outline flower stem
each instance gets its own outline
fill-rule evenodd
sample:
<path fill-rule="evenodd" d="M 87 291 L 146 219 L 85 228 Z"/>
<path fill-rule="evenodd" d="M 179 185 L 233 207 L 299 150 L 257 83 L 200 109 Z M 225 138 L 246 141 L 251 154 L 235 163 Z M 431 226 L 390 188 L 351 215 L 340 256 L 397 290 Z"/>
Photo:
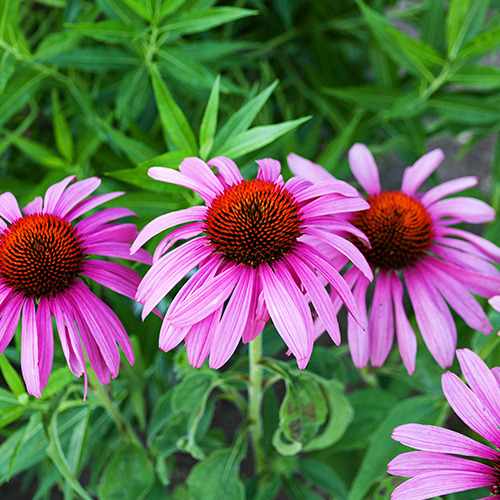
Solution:
<path fill-rule="evenodd" d="M 263 470 L 265 466 L 265 458 L 262 447 L 263 428 L 261 414 L 261 405 L 263 393 L 262 388 L 262 372 L 263 368 L 260 363 L 262 356 L 262 335 L 259 335 L 249 343 L 249 383 L 248 394 L 249 402 L 248 406 L 249 418 L 251 422 L 250 430 L 255 460 L 256 471 L 259 475 Z"/>

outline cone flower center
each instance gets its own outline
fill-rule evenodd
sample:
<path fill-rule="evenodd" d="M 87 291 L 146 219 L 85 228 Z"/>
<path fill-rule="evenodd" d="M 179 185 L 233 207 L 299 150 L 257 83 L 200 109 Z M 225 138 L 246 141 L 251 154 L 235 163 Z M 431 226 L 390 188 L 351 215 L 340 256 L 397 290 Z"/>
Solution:
<path fill-rule="evenodd" d="M 67 289 L 79 275 L 83 258 L 83 252 L 79 238 L 76 231 L 70 223 L 56 216 L 48 214 L 33 214 L 16 220 L 0 237 L 0 276 L 5 284 L 26 295 L 36 297 L 54 295 Z"/>
<path fill-rule="evenodd" d="M 367 201 L 370 205 L 370 209 L 358 213 L 353 221 L 354 225 L 366 234 L 371 244 L 371 249 L 366 248 L 361 242 L 355 242 L 358 247 L 372 266 L 384 269 L 399 269 L 409 266 L 422 259 L 425 252 L 430 247 L 433 236 L 433 224 L 429 214 L 420 201 L 399 191 L 387 191 L 368 197 Z"/>
<path fill-rule="evenodd" d="M 208 210 L 205 222 L 205 231 L 216 252 L 231 260 L 256 267 L 259 263 L 271 263 L 291 251 L 300 235 L 302 226 L 300 205 L 288 191 L 272 182 L 258 179 L 254 179 L 229 186 L 226 190 L 215 198 Z"/>

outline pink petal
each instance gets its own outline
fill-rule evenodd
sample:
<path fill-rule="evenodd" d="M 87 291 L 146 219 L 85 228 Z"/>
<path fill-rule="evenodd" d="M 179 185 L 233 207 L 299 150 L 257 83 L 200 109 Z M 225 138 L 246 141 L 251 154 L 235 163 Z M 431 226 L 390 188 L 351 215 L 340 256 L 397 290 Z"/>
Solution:
<path fill-rule="evenodd" d="M 389 474 L 407 477 L 412 477 L 434 471 L 459 471 L 461 470 L 486 474 L 492 474 L 495 469 L 482 463 L 442 453 L 418 451 L 403 453 L 394 458 L 388 465 L 388 470 Z"/>
<path fill-rule="evenodd" d="M 391 349 L 394 335 L 394 321 L 390 282 L 386 270 L 381 270 L 375 284 L 375 289 L 368 324 L 368 332 L 370 339 L 371 362 L 373 366 L 382 366 L 386 359 Z"/>
<path fill-rule="evenodd" d="M 145 226 L 139 233 L 131 248 L 131 253 L 135 253 L 144 243 L 159 233 L 174 226 L 199 220 L 204 220 L 208 209 L 204 206 L 196 206 L 185 209 L 165 214 L 156 218 Z"/>
<path fill-rule="evenodd" d="M 223 308 L 222 306 L 213 313 L 191 327 L 185 338 L 186 349 L 189 362 L 193 367 L 201 367 L 205 361 L 211 349 L 215 332 L 219 323 Z"/>
<path fill-rule="evenodd" d="M 392 297 L 396 322 L 396 331 L 400 353 L 404 364 L 409 374 L 413 374 L 415 367 L 417 347 L 417 343 L 416 336 L 406 314 L 403 303 L 403 287 L 399 278 L 395 272 L 390 273 Z"/>
<path fill-rule="evenodd" d="M 474 392 L 496 423 L 500 425 L 500 388 L 497 383 L 495 377 L 484 361 L 475 353 L 468 349 L 457 349 L 457 358 L 459 362 L 461 370 L 468 384 Z"/>
<path fill-rule="evenodd" d="M 200 233 L 204 231 L 206 227 L 204 222 L 200 222 L 198 223 L 191 223 L 185 226 L 183 226 L 172 231 L 159 243 L 154 252 L 153 259 L 153 263 L 157 262 L 174 244 L 180 240 L 185 240 L 193 238 L 200 235 Z"/>
<path fill-rule="evenodd" d="M 3 307 L 0 322 L 0 353 L 3 352 L 12 339 L 16 330 L 24 303 L 24 298 L 22 294 L 16 295 L 12 294 L 7 304 Z"/>
<path fill-rule="evenodd" d="M 495 310 L 500 312 L 500 295 L 495 295 L 497 296 L 491 297 L 488 301 L 489 303 Z"/>
<path fill-rule="evenodd" d="M 227 362 L 237 347 L 249 318 L 251 299 L 255 285 L 256 275 L 254 269 L 250 266 L 242 266 L 239 280 L 236 285 L 227 305 L 221 320 L 215 332 L 210 353 L 209 367 L 217 369 Z"/>
<path fill-rule="evenodd" d="M 492 485 L 494 481 L 488 474 L 468 471 L 455 470 L 453 471 L 441 471 L 431 472 L 419 475 L 401 484 L 391 493 L 391 500 L 420 500 L 431 499 L 438 496 L 463 491 L 480 487 Z"/>
<path fill-rule="evenodd" d="M 301 208 L 307 223 L 310 218 L 314 218 L 327 215 L 328 216 L 338 214 L 354 212 L 371 208 L 367 201 L 360 197 L 355 197 L 347 198 L 343 195 L 331 194 L 333 195 L 323 196 L 314 200 Z"/>
<path fill-rule="evenodd" d="M 280 176 L 281 167 L 280 163 L 276 160 L 267 158 L 260 160 L 256 160 L 256 162 L 259 166 L 257 178 L 260 179 L 271 182 L 275 182 L 279 180 Z"/>
<path fill-rule="evenodd" d="M 296 200 L 300 203 L 319 197 L 334 194 L 339 194 L 348 197 L 361 197 L 356 189 L 345 182 L 332 179 L 330 180 L 321 182 L 308 187 L 295 194 Z"/>
<path fill-rule="evenodd" d="M 439 149 L 436 149 L 423 156 L 411 167 L 406 168 L 404 174 L 403 173 L 402 187 L 401 191 L 409 196 L 413 196 L 421 185 L 434 171 L 444 159 L 444 155 L 443 151 Z"/>
<path fill-rule="evenodd" d="M 235 162 L 232 160 L 226 157 L 219 156 L 212 159 L 206 163 L 211 167 L 215 167 L 229 185 L 237 184 L 244 180 Z"/>
<path fill-rule="evenodd" d="M 372 154 L 364 144 L 355 143 L 349 151 L 349 162 L 352 173 L 356 179 L 366 192 L 369 195 L 377 194 L 381 192 L 381 188 L 377 166 Z"/>
<path fill-rule="evenodd" d="M 9 192 L 4 192 L 0 197 L 0 217 L 1 217 L 11 223 L 23 216 L 20 210 L 16 199 L 13 194 Z"/>
<path fill-rule="evenodd" d="M 291 177 L 285 184 L 285 188 L 291 195 L 295 196 L 312 185 L 310 181 L 303 179 L 299 177 Z"/>
<path fill-rule="evenodd" d="M 36 325 L 35 308 L 33 298 L 27 298 L 24 305 L 22 316 L 21 362 L 21 366 L 23 377 L 25 381 L 28 393 L 38 398 L 42 398 L 41 391 L 40 374 L 38 344 L 38 334 Z"/>
<path fill-rule="evenodd" d="M 356 322 L 351 314 L 348 314 L 348 342 L 352 359 L 356 368 L 362 368 L 367 366 L 370 355 L 370 340 L 367 328 L 363 328 Z M 366 294 L 367 288 L 370 282 L 356 270 L 358 277 L 353 289 L 353 295 L 357 305 L 361 322 L 366 325 L 368 324 L 367 318 L 366 299 Z"/>
<path fill-rule="evenodd" d="M 407 268 L 404 273 L 407 287 L 420 331 L 429 350 L 440 366 L 444 368 L 452 365 L 456 346 L 456 329 L 454 321 L 446 304 L 437 291 L 431 286 L 427 284 L 427 273 L 416 272 L 418 268 L 416 267 L 412 270 Z"/>
<path fill-rule="evenodd" d="M 214 173 L 204 161 L 196 157 L 188 157 L 183 160 L 179 166 L 180 172 L 189 177 L 199 182 L 211 191 L 213 197 L 215 197 L 222 192 L 224 188 L 220 181 Z"/>
<path fill-rule="evenodd" d="M 111 221 L 125 217 L 137 217 L 135 213 L 128 209 L 118 207 L 116 208 L 109 208 L 101 210 L 94 214 L 79 221 L 75 226 L 79 234 L 84 236 L 90 233 L 97 228 Z"/>
<path fill-rule="evenodd" d="M 130 243 L 135 237 L 137 233 L 135 224 L 107 224 L 87 235 L 82 246 L 85 247 L 94 244 L 110 242 L 117 243 Z"/>
<path fill-rule="evenodd" d="M 321 166 L 294 153 L 290 153 L 287 157 L 287 161 L 290 169 L 294 175 L 301 177 L 315 183 L 317 183 L 333 179 L 335 178 Z"/>
<path fill-rule="evenodd" d="M 68 177 L 57 183 L 49 187 L 46 192 L 44 202 L 43 213 L 47 213 L 57 215 L 54 210 L 60 199 L 62 194 L 69 183 L 76 180 L 76 176 L 73 175 Z"/>
<path fill-rule="evenodd" d="M 498 453 L 491 448 L 470 438 L 451 430 L 430 425 L 414 424 L 405 424 L 394 429 L 392 435 L 393 439 L 405 445 L 419 450 L 444 453 L 489 459 L 494 460 L 498 459 Z"/>
<path fill-rule="evenodd" d="M 465 424 L 492 443 L 497 445 L 500 444 L 500 430 L 490 415 L 485 409 L 479 398 L 462 382 L 458 376 L 450 372 L 447 372 L 442 375 L 442 383 L 443 391 L 447 400 L 454 411 Z"/>
<path fill-rule="evenodd" d="M 66 214 L 65 219 L 68 221 L 72 221 L 89 211 L 96 207 L 109 201 L 125 194 L 124 192 L 114 192 L 110 193 L 99 195 L 94 196 L 83 201 L 75 206 Z"/>
<path fill-rule="evenodd" d="M 101 185 L 101 179 L 96 177 L 92 177 L 75 183 L 68 187 L 61 195 L 52 213 L 61 217 L 63 217 L 79 203 L 96 190 Z"/>
<path fill-rule="evenodd" d="M 160 330 L 159 339 L 159 348 L 164 351 L 167 352 L 175 347 L 183 340 L 190 330 L 191 326 L 185 327 L 177 327 L 171 324 L 168 320 L 164 319 Z"/>
<path fill-rule="evenodd" d="M 483 201 L 477 199 L 464 197 L 456 197 L 439 201 L 427 208 L 429 212 L 434 219 L 439 219 L 445 217 L 452 217 L 462 222 L 475 223 L 485 223 L 495 219 L 495 210 Z"/>
<path fill-rule="evenodd" d="M 478 181 L 477 177 L 468 176 L 470 177 L 463 177 L 444 182 L 426 192 L 420 200 L 424 207 L 428 207 L 432 204 L 444 197 L 459 192 L 477 185 Z"/>
<path fill-rule="evenodd" d="M 26 215 L 38 214 L 42 213 L 43 207 L 43 200 L 41 196 L 37 196 L 22 209 L 22 212 Z"/>
<path fill-rule="evenodd" d="M 275 272 L 266 264 L 262 264 L 259 268 L 264 293 L 264 297 L 269 313 L 278 332 L 297 359 L 298 366 L 301 370 L 306 366 L 312 351 L 312 320 L 310 314 L 304 314 L 305 300 L 297 286 L 287 274 L 281 270 L 282 266 L 276 265 Z"/>
<path fill-rule="evenodd" d="M 36 314 L 36 328 L 38 336 L 38 347 L 39 359 L 38 359 L 40 374 L 40 385 L 42 391 L 45 386 L 50 376 L 52 367 L 54 352 L 53 327 L 48 301 L 46 297 L 42 297 L 41 296 Z"/>
<path fill-rule="evenodd" d="M 496 245 L 482 237 L 461 229 L 449 227 L 441 228 L 440 234 L 446 235 L 455 236 L 462 238 L 468 241 L 478 248 L 482 253 L 490 259 L 495 262 L 500 262 L 500 248 Z"/>
<path fill-rule="evenodd" d="M 150 254 L 143 250 L 139 250 L 132 255 L 130 253 L 130 246 L 128 243 L 118 242 L 111 242 L 105 241 L 103 242 L 91 243 L 84 248 L 86 254 L 118 258 L 135 261 L 150 265 L 152 261 Z"/>

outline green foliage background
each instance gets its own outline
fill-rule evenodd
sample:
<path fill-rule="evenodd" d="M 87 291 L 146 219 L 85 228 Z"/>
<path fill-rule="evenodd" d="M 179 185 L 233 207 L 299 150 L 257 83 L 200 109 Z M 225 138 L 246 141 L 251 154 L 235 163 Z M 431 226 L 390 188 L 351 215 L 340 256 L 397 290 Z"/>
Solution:
<path fill-rule="evenodd" d="M 229 1 L 199 0 L 0 0 L 0 190 L 13 192 L 23 205 L 69 174 L 102 177 L 101 193 L 122 189 L 128 194 L 110 203 L 136 211 L 139 228 L 159 214 L 197 204 L 200 200 L 186 189 L 149 180 L 146 170 L 153 165 L 176 167 L 185 156 L 228 156 L 237 161 L 246 177 L 255 174 L 254 159 L 270 156 L 283 161 L 290 150 L 316 161 L 341 179 L 349 176 L 345 152 L 355 142 L 365 142 L 379 160 L 389 153 L 409 165 L 426 152 L 429 142 L 440 137 L 461 138 L 459 157 L 486 138 L 495 137 L 490 170 L 493 206 L 499 207 L 500 69 L 496 63 L 500 37 L 499 0 L 432 0 L 412 2 L 345 0 Z M 387 462 L 405 448 L 389 439 L 393 427 L 408 422 L 444 423 L 449 413 L 440 388 L 441 370 L 420 345 L 416 373 L 408 377 L 395 351 L 383 368 L 355 370 L 346 346 L 317 346 L 307 370 L 299 373 L 293 360 L 284 363 L 282 342 L 271 326 L 264 331 L 266 389 L 263 404 L 266 469 L 255 475 L 247 439 L 247 347 L 240 347 L 229 365 L 218 371 L 188 367 L 183 349 L 165 354 L 157 350 L 159 319 L 150 316 L 143 324 L 129 300 L 93 285 L 94 291 L 114 308 L 133 340 L 137 361 L 133 368 L 123 362 L 120 375 L 108 389 L 93 379 L 86 402 L 82 402 L 82 381 L 71 376 L 59 346 L 53 372 L 41 401 L 28 396 L 19 374 L 20 334 L 0 358 L 3 380 L 0 396 L 0 491 L 38 499 L 143 499 L 314 500 L 324 498 L 344 500 L 387 499 L 399 479 L 386 477 Z M 494 340 L 484 339 L 457 319 L 460 346 L 472 347 L 492 365 L 500 363 Z M 499 244 L 498 221 L 485 228 L 490 239 Z M 500 317 L 491 312 L 491 320 L 498 331 Z M 448 495 L 453 500 L 469 499 L 469 494 Z M 483 197 L 477 190 L 468 194 Z"/>

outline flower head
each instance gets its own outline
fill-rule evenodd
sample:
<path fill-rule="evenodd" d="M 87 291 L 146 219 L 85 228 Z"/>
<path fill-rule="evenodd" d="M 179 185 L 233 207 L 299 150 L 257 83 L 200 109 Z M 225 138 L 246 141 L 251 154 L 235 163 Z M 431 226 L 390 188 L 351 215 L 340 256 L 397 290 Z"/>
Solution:
<path fill-rule="evenodd" d="M 365 367 L 370 360 L 373 366 L 382 366 L 391 350 L 395 329 L 402 358 L 409 373 L 414 372 L 417 346 L 416 337 L 403 306 L 404 284 L 409 295 L 419 329 L 428 348 L 441 367 L 451 366 L 456 346 L 456 328 L 449 306 L 457 312 L 470 327 L 489 335 L 492 329 L 484 311 L 472 294 L 490 298 L 500 287 L 500 273 L 491 263 L 500 261 L 500 249 L 485 239 L 453 226 L 459 222 L 480 223 L 491 221 L 495 215 L 494 210 L 483 201 L 465 197 L 442 199 L 477 184 L 477 177 L 465 177 L 445 182 L 421 194 L 416 191 L 438 166 L 444 157 L 442 151 L 438 149 L 426 154 L 404 172 L 401 191 L 382 191 L 376 164 L 369 150 L 363 144 L 356 144 L 349 151 L 349 159 L 352 172 L 367 194 L 370 209 L 356 214 L 348 220 L 369 238 L 369 247 L 362 241 L 354 241 L 369 263 L 375 273 L 374 290 L 367 330 L 363 330 L 349 318 L 348 337 L 352 358 L 356 367 Z M 294 174 L 315 182 L 324 182 L 333 177 L 318 165 L 292 154 L 287 159 Z M 366 296 L 369 282 L 355 267 L 346 272 L 345 279 L 353 288 L 353 293 L 365 321 L 367 317 Z M 329 253 L 338 270 L 346 264 L 344 257 Z M 318 321 L 318 334 L 324 330 Z"/>
<path fill-rule="evenodd" d="M 86 198 L 100 186 L 100 180 L 94 177 L 68 185 L 76 179 L 73 175 L 48 188 L 44 200 L 38 196 L 21 211 L 14 196 L 9 191 L 0 196 L 0 353 L 10 344 L 21 315 L 22 319 L 21 350 L 21 368 L 28 392 L 40 398 L 51 372 L 54 350 L 52 316 L 55 320 L 63 352 L 71 370 L 77 376 L 86 375 L 84 349 L 99 381 L 109 384 L 110 376 L 117 377 L 120 361 L 117 343 L 122 349 L 130 363 L 134 363 L 134 353 L 129 339 L 122 325 L 111 309 L 93 294 L 82 279 L 89 278 L 123 295 L 134 298 L 140 278 L 135 272 L 117 263 L 90 259 L 92 255 L 123 258 L 149 263 L 152 259 L 144 250 L 130 258 L 129 251 L 130 243 L 136 236 L 135 224 L 109 223 L 123 217 L 134 215 L 130 210 L 122 208 L 108 208 L 74 223 L 81 216 L 90 210 L 122 194 L 117 192 Z"/>
<path fill-rule="evenodd" d="M 158 167 L 151 168 L 148 173 L 153 179 L 181 185 L 194 190 L 204 199 L 206 206 L 196 206 L 161 216 L 145 226 L 132 246 L 133 253 L 153 236 L 166 229 L 185 224 L 169 233 L 158 246 L 153 257 L 154 263 L 139 286 L 136 299 L 144 304 L 143 315 L 147 315 L 172 288 L 194 268 L 199 268 L 177 294 L 167 311 L 160 333 L 159 346 L 167 352 L 185 339 L 189 362 L 195 366 L 201 366 L 210 353 L 210 366 L 217 369 L 228 360 L 241 339 L 247 343 L 261 332 L 266 321 L 270 318 L 302 369 L 310 358 L 313 342 L 313 325 L 309 302 L 313 305 L 335 343 L 340 343 L 340 333 L 333 306 L 324 285 L 329 283 L 333 292 L 359 322 L 358 314 L 351 291 L 342 277 L 314 245 L 320 241 L 343 254 L 356 265 L 368 280 L 372 278 L 371 270 L 356 245 L 337 235 L 341 230 L 363 237 L 362 233 L 338 215 L 369 208 L 367 204 L 352 187 L 343 182 L 330 179 L 319 185 L 295 178 L 283 183 L 279 162 L 268 158 L 258 161 L 259 171 L 256 179 L 244 180 L 235 163 L 228 158 L 218 157 L 206 163 L 197 158 L 186 158 L 180 166 L 180 171 Z M 173 250 L 169 249 L 178 240 L 189 240 Z"/>
<path fill-rule="evenodd" d="M 467 349 L 459 349 L 457 355 L 462 372 L 469 386 L 463 383 L 458 376 L 450 372 L 443 373 L 442 385 L 445 396 L 453 410 L 468 427 L 491 443 L 493 448 L 454 431 L 429 425 L 411 424 L 403 425 L 394 429 L 392 437 L 403 444 L 421 450 L 400 454 L 388 464 L 389 474 L 413 478 L 399 485 L 391 495 L 391 500 L 423 500 L 451 493 L 487 486 L 494 496 L 489 498 L 500 499 L 500 414 L 500 368 L 489 369 L 478 355 Z M 482 458 L 487 464 L 459 457 L 454 455 Z"/>

